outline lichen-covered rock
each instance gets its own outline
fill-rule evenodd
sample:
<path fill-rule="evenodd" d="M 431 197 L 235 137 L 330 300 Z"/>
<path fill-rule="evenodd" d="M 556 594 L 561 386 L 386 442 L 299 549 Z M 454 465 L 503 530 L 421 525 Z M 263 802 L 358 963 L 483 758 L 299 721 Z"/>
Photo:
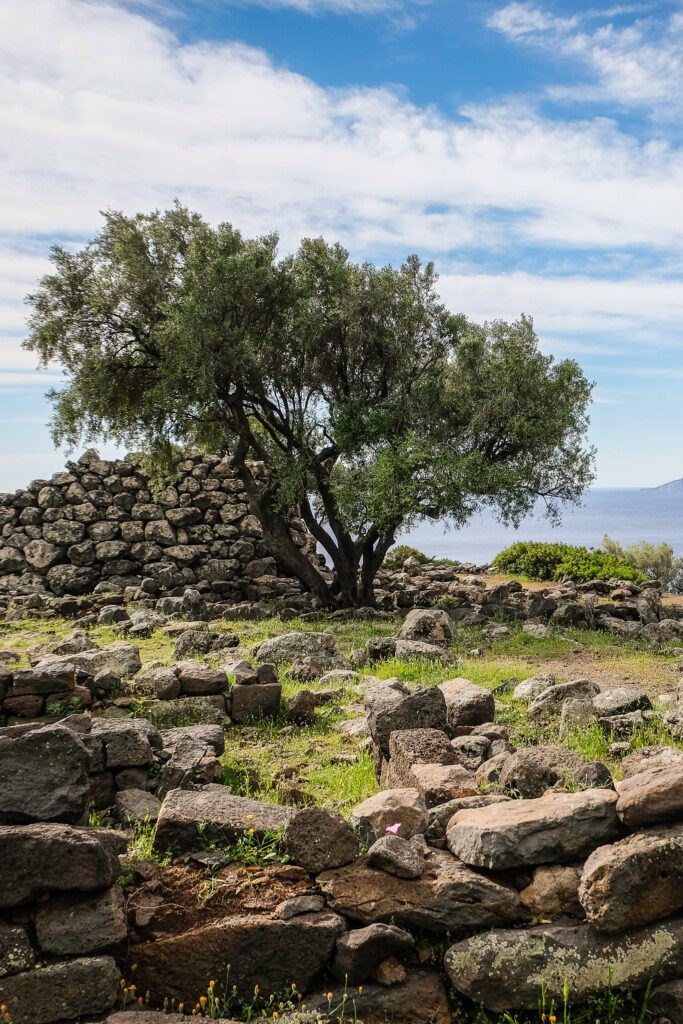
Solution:
<path fill-rule="evenodd" d="M 260 661 L 278 664 L 293 662 L 301 657 L 315 656 L 324 669 L 348 668 L 348 664 L 338 647 L 335 637 L 329 633 L 305 632 L 291 632 L 262 641 L 255 649 L 255 653 Z"/>
<path fill-rule="evenodd" d="M 564 747 L 549 745 L 551 746 L 531 746 L 520 749 L 508 757 L 500 771 L 499 784 L 506 792 L 526 798 L 534 798 L 542 796 L 544 792 L 557 783 L 573 782 L 578 774 L 585 766 L 583 759 Z"/>
<path fill-rule="evenodd" d="M 666 980 L 683 972 L 683 918 L 615 936 L 600 936 L 587 925 L 568 927 L 554 925 L 537 927 L 524 931 L 507 929 L 493 931 L 458 942 L 447 951 L 444 963 L 446 971 L 455 990 L 492 1011 L 536 1009 L 541 986 L 545 984 L 548 999 L 562 1000 L 563 987 L 567 982 L 573 1002 L 580 1004 L 607 989 L 636 990 L 645 986 L 652 978 Z"/>
<path fill-rule="evenodd" d="M 674 914 L 683 908 L 683 827 L 677 825 L 667 828 L 651 829 L 633 835 L 607 846 L 601 846 L 592 853 L 584 865 L 579 892 L 579 897 L 589 923 L 598 931 L 615 932 L 643 925 Z"/>
<path fill-rule="evenodd" d="M 412 609 L 407 615 L 397 634 L 397 639 L 423 641 L 433 644 L 449 644 L 453 637 L 453 622 L 445 610 L 432 608 L 434 609 Z"/>

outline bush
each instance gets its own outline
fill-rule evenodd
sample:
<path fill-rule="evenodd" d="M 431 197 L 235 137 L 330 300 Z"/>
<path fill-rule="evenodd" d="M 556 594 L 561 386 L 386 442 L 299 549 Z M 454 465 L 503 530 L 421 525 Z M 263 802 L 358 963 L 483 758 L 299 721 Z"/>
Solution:
<path fill-rule="evenodd" d="M 405 560 L 412 557 L 417 559 L 421 564 L 425 564 L 429 559 L 424 553 L 415 548 L 408 545 L 398 545 L 388 551 L 382 567 L 391 570 L 401 569 Z"/>
<path fill-rule="evenodd" d="M 498 554 L 492 563 L 495 568 L 506 574 L 524 576 L 533 580 L 544 581 L 557 580 L 568 577 L 578 582 L 584 581 L 617 579 L 641 583 L 646 582 L 648 578 L 646 574 L 626 561 L 602 550 L 595 550 L 559 543 L 517 542 Z"/>
<path fill-rule="evenodd" d="M 659 581 L 665 588 L 674 593 L 683 593 L 683 558 L 674 557 L 673 547 L 665 542 L 654 544 L 643 540 L 625 547 L 605 534 L 602 543 L 602 548 L 606 553 L 626 562 L 635 569 L 644 573 L 650 578 Z"/>
<path fill-rule="evenodd" d="M 533 580 L 546 581 L 555 579 L 558 567 L 571 553 L 573 549 L 569 545 L 558 543 L 524 542 L 516 542 L 498 554 L 492 564 L 499 571 L 507 574 L 525 576 Z"/>

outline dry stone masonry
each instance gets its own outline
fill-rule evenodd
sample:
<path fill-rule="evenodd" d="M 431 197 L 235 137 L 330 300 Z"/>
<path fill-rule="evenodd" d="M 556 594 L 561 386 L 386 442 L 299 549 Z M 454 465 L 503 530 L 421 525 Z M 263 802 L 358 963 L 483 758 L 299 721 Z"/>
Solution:
<path fill-rule="evenodd" d="M 34 480 L 25 490 L 0 495 L 0 570 L 7 594 L 51 594 L 71 597 L 99 592 L 122 593 L 125 587 L 142 587 L 145 594 L 156 594 L 202 581 L 229 600 L 287 597 L 300 593 L 296 582 L 280 577 L 259 523 L 249 511 L 242 486 L 229 460 L 207 455 L 190 455 L 178 464 L 178 475 L 173 484 L 158 492 L 139 463 L 131 455 L 123 460 L 105 461 L 92 449 L 49 480 Z M 292 521 L 294 540 L 315 559 L 314 549 L 301 521 Z M 261 463 L 250 464 L 255 480 L 264 480 L 265 471 Z"/>

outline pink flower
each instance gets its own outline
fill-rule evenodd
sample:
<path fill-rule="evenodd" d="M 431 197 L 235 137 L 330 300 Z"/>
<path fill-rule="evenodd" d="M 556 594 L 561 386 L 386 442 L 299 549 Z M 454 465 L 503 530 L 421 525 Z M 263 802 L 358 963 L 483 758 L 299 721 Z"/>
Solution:
<path fill-rule="evenodd" d="M 397 823 L 386 827 L 386 832 L 396 835 L 401 827 L 401 823 Z"/>

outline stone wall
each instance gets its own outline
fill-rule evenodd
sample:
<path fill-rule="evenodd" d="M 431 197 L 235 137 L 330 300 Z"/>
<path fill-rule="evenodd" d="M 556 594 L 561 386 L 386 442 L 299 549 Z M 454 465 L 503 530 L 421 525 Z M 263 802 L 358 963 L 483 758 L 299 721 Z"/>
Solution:
<path fill-rule="evenodd" d="M 203 582 L 229 600 L 273 598 L 300 591 L 296 581 L 280 577 L 258 519 L 249 514 L 243 486 L 227 458 L 195 453 L 179 463 L 177 480 L 159 494 L 155 492 L 146 473 L 133 457 L 106 462 L 92 449 L 49 480 L 37 480 L 13 494 L 0 494 L 0 580 L 3 592 L 17 594 L 45 590 L 57 595 L 83 595 L 102 590 L 121 593 L 126 586 L 142 586 L 144 593 L 153 594 Z M 315 546 L 301 521 L 292 521 L 293 538 L 315 561 Z M 263 464 L 251 463 L 251 470 L 257 481 L 265 477 Z"/>

